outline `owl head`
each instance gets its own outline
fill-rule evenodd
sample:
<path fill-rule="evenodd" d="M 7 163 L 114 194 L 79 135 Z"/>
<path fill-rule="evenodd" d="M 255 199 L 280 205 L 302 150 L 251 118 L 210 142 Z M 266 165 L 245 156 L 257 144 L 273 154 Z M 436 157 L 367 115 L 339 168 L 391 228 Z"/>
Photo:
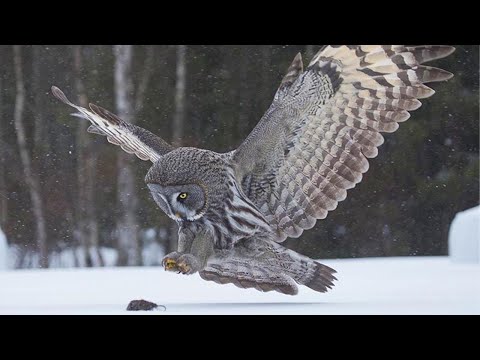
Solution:
<path fill-rule="evenodd" d="M 201 150 L 192 148 L 179 148 L 160 158 L 151 168 L 147 174 L 145 180 L 156 203 L 169 217 L 176 221 L 196 221 L 200 219 L 211 209 L 219 205 L 224 197 L 228 192 L 228 182 L 227 165 L 221 156 L 210 151 Z"/>

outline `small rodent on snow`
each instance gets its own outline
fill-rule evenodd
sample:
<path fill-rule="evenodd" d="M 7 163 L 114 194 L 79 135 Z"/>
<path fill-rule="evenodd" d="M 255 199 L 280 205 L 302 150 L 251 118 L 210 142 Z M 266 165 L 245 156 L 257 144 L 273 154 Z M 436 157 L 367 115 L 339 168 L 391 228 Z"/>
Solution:
<path fill-rule="evenodd" d="M 165 311 L 165 306 L 160 306 L 152 302 L 151 302 L 144 300 L 132 300 L 128 305 L 126 310 L 129 311 L 151 311 L 160 307 L 161 308 Z"/>

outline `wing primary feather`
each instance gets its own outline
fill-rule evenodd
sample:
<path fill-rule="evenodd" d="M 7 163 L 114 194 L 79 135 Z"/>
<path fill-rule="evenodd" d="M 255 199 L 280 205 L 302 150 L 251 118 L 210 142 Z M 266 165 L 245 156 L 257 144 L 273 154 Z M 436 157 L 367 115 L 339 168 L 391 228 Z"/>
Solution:
<path fill-rule="evenodd" d="M 62 102 L 76 109 L 79 112 L 72 115 L 87 120 L 91 123 L 87 130 L 90 133 L 106 136 L 108 141 L 113 144 L 119 146 L 128 153 L 136 154 L 139 159 L 155 162 L 163 155 L 173 150 L 173 147 L 167 143 L 161 138 L 142 128 L 126 122 L 121 119 L 116 115 L 105 109 L 95 104 L 89 104 L 89 110 L 80 106 L 73 104 L 61 90 L 57 86 L 52 86 L 51 90 L 53 95 Z"/>
<path fill-rule="evenodd" d="M 57 87 L 56 86 L 52 86 L 51 90 L 54 96 L 61 101 L 66 104 L 72 106 L 76 108 L 77 106 L 75 105 L 71 102 L 69 100 L 64 93 L 64 92 Z"/>
<path fill-rule="evenodd" d="M 300 56 L 296 57 L 283 80 L 272 105 L 259 123 L 241 146 L 233 153 L 232 160 L 235 164 L 238 180 L 242 184 L 244 193 L 249 194 L 255 204 L 271 222 L 279 242 L 288 237 L 295 237 L 313 224 L 307 218 L 313 214 L 318 220 L 326 216 L 322 209 L 333 210 L 339 202 L 345 199 L 347 190 L 359 183 L 369 168 L 368 159 L 378 156 L 378 147 L 384 143 L 382 133 L 393 133 L 399 128 L 399 124 L 410 119 L 410 113 L 421 106 L 420 100 L 431 97 L 436 92 L 425 84 L 447 81 L 453 77 L 451 72 L 422 64 L 448 56 L 456 50 L 452 46 L 436 45 L 411 46 L 399 45 L 325 45 L 315 56 L 304 72 Z M 270 184 L 268 192 L 260 191 L 266 183 Z"/>
<path fill-rule="evenodd" d="M 292 85 L 295 80 L 300 76 L 303 71 L 303 59 L 301 53 L 298 53 L 294 59 L 287 72 L 287 73 L 283 79 L 280 87 L 284 87 Z"/>

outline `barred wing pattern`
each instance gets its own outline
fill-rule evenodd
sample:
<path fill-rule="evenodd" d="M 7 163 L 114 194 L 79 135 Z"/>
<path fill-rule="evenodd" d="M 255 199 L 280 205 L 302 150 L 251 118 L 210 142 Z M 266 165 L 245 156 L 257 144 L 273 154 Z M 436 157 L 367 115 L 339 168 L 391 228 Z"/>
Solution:
<path fill-rule="evenodd" d="M 338 46 L 329 45 L 323 48 L 314 58 L 304 73 L 301 56 L 297 56 L 275 97 L 273 104 L 246 140 L 232 155 L 238 178 L 245 193 L 260 209 L 277 233 L 277 241 L 282 241 L 289 237 L 298 238 L 304 231 L 313 227 L 318 219 L 324 219 L 347 195 L 347 190 L 356 187 L 369 167 L 368 158 L 375 158 L 384 139 L 381 133 L 392 133 L 398 129 L 400 123 L 410 118 L 409 112 L 417 109 L 422 105 L 418 99 L 428 98 L 435 92 L 424 83 L 449 80 L 453 75 L 443 70 L 421 65 L 426 62 L 446 57 L 456 49 L 448 46 L 423 46 L 409 47 L 401 45 L 372 45 Z"/>
<path fill-rule="evenodd" d="M 70 102 L 63 92 L 58 88 L 53 85 L 52 90 L 53 95 L 61 101 L 79 111 L 79 113 L 74 115 L 90 121 L 92 125 L 87 130 L 88 132 L 100 135 L 106 136 L 108 141 L 113 144 L 119 146 L 127 153 L 134 154 L 139 158 L 146 161 L 150 160 L 154 164 L 161 156 L 171 151 L 173 147 L 157 136 L 147 130 L 124 121 L 115 115 L 104 109 L 94 104 L 90 104 L 90 110 L 85 109 Z"/>

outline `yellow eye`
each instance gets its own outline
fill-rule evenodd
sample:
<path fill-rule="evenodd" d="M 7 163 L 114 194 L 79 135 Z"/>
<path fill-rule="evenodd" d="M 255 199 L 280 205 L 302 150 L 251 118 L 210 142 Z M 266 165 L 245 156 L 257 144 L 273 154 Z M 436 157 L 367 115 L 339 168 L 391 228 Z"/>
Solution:
<path fill-rule="evenodd" d="M 180 193 L 178 197 L 180 200 L 185 200 L 188 196 L 188 194 L 186 193 Z"/>

